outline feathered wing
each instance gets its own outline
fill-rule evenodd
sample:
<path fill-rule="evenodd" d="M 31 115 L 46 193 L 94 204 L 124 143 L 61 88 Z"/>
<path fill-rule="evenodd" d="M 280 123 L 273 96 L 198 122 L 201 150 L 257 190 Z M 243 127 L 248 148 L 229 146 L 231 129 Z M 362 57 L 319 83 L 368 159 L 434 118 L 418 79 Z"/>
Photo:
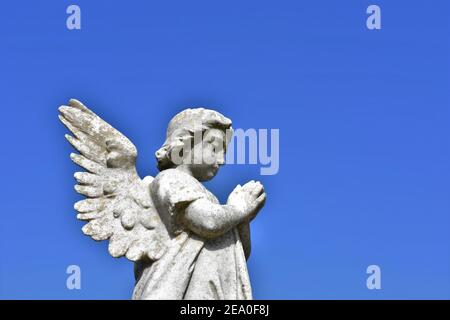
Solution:
<path fill-rule="evenodd" d="M 78 101 L 71 99 L 68 106 L 61 106 L 59 118 L 73 134 L 65 137 L 80 154 L 71 154 L 71 159 L 78 165 L 88 172 L 75 172 L 75 178 L 78 183 L 74 189 L 79 193 L 84 195 L 88 198 L 77 202 L 74 207 L 78 212 L 77 218 L 88 222 L 82 229 L 83 233 L 98 241 L 109 239 L 109 252 L 114 257 L 124 256 L 133 261 L 144 259 L 158 260 L 165 251 L 168 236 L 156 210 L 153 205 L 149 191 L 149 185 L 154 178 L 148 177 L 142 180 L 137 174 L 135 166 L 137 154 L 135 146 L 122 134 Z"/>

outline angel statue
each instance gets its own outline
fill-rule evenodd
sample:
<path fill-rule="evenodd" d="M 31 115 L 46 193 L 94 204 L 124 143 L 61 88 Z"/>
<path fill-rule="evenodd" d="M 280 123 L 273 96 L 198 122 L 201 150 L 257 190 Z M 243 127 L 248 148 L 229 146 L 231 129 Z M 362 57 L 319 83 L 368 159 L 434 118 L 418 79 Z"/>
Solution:
<path fill-rule="evenodd" d="M 187 109 L 174 116 L 169 123 L 164 144 L 156 153 L 159 174 L 155 177 L 148 176 L 142 179 L 137 175 L 136 166 L 137 149 L 129 139 L 77 100 L 71 99 L 67 107 L 61 105 L 59 119 L 74 135 L 66 135 L 67 139 L 81 154 L 71 154 L 71 159 L 88 172 L 75 172 L 75 190 L 88 198 L 75 203 L 74 207 L 78 213 L 77 218 L 88 222 L 82 228 L 83 233 L 98 241 L 109 239 L 109 253 L 114 257 L 124 256 L 135 263 L 135 285 L 132 299 L 253 299 L 246 262 L 250 253 L 250 233 L 249 224 L 264 205 L 266 197 L 264 189 L 260 182 L 251 181 L 234 189 L 229 196 L 226 204 L 222 205 L 214 195 L 205 188 L 201 182 L 212 179 L 226 160 L 224 156 L 232 135 L 231 120 L 216 111 L 202 108 Z"/>

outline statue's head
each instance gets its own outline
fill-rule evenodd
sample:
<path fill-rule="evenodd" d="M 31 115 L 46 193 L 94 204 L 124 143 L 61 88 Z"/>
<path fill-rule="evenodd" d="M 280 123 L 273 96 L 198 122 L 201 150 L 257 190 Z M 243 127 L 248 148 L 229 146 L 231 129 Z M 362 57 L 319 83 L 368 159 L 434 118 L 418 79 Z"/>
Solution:
<path fill-rule="evenodd" d="M 213 110 L 201 108 L 187 109 L 174 116 L 169 123 L 166 136 L 166 140 L 162 147 L 155 153 L 158 163 L 158 169 L 161 171 L 171 168 L 175 168 L 181 165 L 189 167 L 190 171 L 197 180 L 202 181 L 206 181 L 211 179 L 217 174 L 219 167 L 225 163 L 225 156 L 226 148 L 232 136 L 231 120 L 219 113 Z"/>

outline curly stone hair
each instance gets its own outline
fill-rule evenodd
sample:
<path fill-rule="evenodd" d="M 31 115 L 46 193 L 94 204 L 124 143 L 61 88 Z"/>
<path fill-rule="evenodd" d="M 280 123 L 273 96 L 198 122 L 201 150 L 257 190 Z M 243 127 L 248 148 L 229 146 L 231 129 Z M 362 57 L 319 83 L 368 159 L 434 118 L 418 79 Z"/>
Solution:
<path fill-rule="evenodd" d="M 226 146 L 230 141 L 232 134 L 231 120 L 227 118 L 218 112 L 213 110 L 202 108 L 190 108 L 182 111 L 173 117 L 169 123 L 166 136 L 166 140 L 161 148 L 155 153 L 158 169 L 161 171 L 171 168 L 176 167 L 176 165 L 171 158 L 171 151 L 176 148 L 178 149 L 182 148 L 188 143 L 193 144 L 195 132 L 201 132 L 203 137 L 203 135 L 206 130 L 213 129 L 218 129 L 223 131 L 226 138 Z"/>

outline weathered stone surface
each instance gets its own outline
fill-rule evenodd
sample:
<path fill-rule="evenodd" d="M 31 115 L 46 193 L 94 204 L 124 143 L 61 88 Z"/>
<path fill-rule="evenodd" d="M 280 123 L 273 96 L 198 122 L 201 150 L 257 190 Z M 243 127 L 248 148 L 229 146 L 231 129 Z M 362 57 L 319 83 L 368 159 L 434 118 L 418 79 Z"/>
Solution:
<path fill-rule="evenodd" d="M 78 101 L 71 99 L 68 106 L 61 106 L 59 118 L 74 136 L 66 135 L 67 139 L 81 154 L 71 154 L 71 159 L 87 172 L 75 172 L 75 190 L 88 198 L 74 204 L 79 219 L 89 221 L 81 230 L 95 240 L 109 240 L 109 252 L 114 257 L 126 257 L 135 263 L 136 284 L 133 295 L 133 299 L 252 299 L 251 290 L 246 263 L 250 250 L 250 222 L 264 205 L 266 195 L 260 182 L 250 181 L 242 186 L 238 185 L 231 193 L 226 204 L 221 205 L 215 196 L 200 183 L 213 178 L 224 161 L 224 151 L 231 135 L 231 121 L 216 111 L 200 108 L 183 110 L 169 122 L 166 141 L 156 153 L 160 173 L 154 178 L 149 176 L 142 179 L 138 176 L 135 168 L 137 153 L 135 146 L 122 134 Z"/>

